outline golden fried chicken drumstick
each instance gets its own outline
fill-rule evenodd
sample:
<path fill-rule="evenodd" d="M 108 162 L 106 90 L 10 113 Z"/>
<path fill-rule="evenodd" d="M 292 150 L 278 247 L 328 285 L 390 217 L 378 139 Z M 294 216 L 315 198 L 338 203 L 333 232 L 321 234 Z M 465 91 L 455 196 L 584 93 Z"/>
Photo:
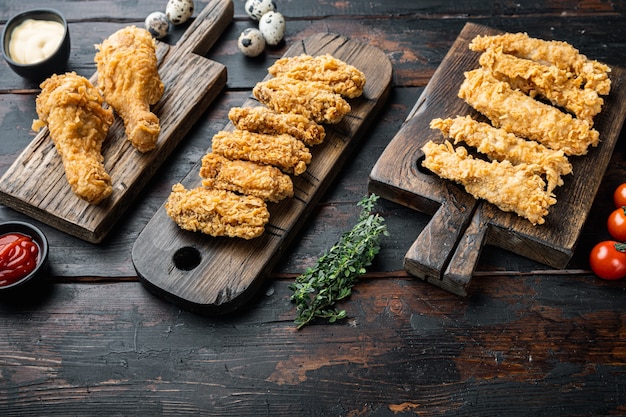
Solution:
<path fill-rule="evenodd" d="M 111 179 L 104 166 L 104 158 L 101 152 L 102 144 L 114 119 L 112 109 L 103 107 L 103 98 L 95 87 L 85 78 L 73 72 L 60 75 L 53 75 L 41 84 L 41 91 L 36 100 L 36 109 L 39 119 L 33 121 L 32 129 L 36 131 L 47 125 L 56 148 L 62 159 L 66 177 L 74 194 L 91 204 L 98 204 L 112 193 Z"/>
<path fill-rule="evenodd" d="M 146 152 L 155 148 L 160 131 L 160 122 L 158 117 L 150 111 L 150 106 L 158 102 L 164 91 L 164 86 L 158 73 L 155 41 L 147 30 L 133 26 L 128 26 L 114 33 L 100 44 L 95 46 L 98 50 L 95 56 L 98 74 L 98 87 L 102 92 L 107 103 L 111 105 L 123 120 L 127 136 L 135 148 L 141 152 Z"/>
<path fill-rule="evenodd" d="M 182 184 L 178 183 L 172 187 L 172 191 L 165 205 L 166 212 L 181 229 L 195 232 L 199 231 L 212 236 L 219 236 L 238 237 L 246 239 L 251 239 L 259 236 L 264 232 L 265 226 L 269 220 L 269 212 L 265 203 L 261 198 L 250 196 L 242 196 L 226 190 L 211 189 L 201 186 L 187 191 Z"/>

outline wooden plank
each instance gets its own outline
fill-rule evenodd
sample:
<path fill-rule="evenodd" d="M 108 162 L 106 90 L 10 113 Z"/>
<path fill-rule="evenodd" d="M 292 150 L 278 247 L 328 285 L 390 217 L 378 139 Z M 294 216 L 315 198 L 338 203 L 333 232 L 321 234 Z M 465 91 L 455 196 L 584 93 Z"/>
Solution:
<path fill-rule="evenodd" d="M 329 53 L 365 72 L 367 80 L 363 96 L 350 101 L 352 110 L 338 125 L 327 126 L 326 143 L 311 148 L 312 161 L 305 173 L 294 178 L 294 197 L 269 206 L 270 220 L 262 237 L 248 241 L 226 238 L 213 238 L 202 234 L 183 231 L 170 219 L 162 206 L 139 236 L 133 247 L 132 257 L 136 270 L 148 288 L 174 302 L 194 310 L 212 314 L 227 313 L 243 305 L 256 291 L 266 275 L 289 245 L 323 193 L 332 182 L 383 104 L 390 90 L 392 74 L 391 64 L 382 51 L 369 45 L 331 34 L 316 34 L 296 43 L 286 52 L 285 57 L 304 53 L 315 55 Z M 189 270 L 176 266 L 173 259 L 179 251 L 195 254 L 200 260 L 198 265 Z M 200 184 L 200 161 L 182 182 L 188 189 Z M 242 105 L 255 105 L 255 101 L 251 99 Z M 225 129 L 232 129 L 230 122 Z"/>
<path fill-rule="evenodd" d="M 90 205 L 73 194 L 66 180 L 60 156 L 56 152 L 46 128 L 41 131 L 0 179 L 0 202 L 25 214 L 65 232 L 90 242 L 97 243 L 103 239 L 164 161 L 226 84 L 226 68 L 221 64 L 204 58 L 197 54 L 206 52 L 232 20 L 233 6 L 231 0 L 215 0 L 210 2 L 189 27 L 181 44 L 170 48 L 162 43 L 159 48 L 160 61 L 159 73 L 165 86 L 165 92 L 162 98 L 153 108 L 161 122 L 161 132 L 156 149 L 142 155 L 132 147 L 126 137 L 121 119 L 116 119 L 103 146 L 105 165 L 112 178 L 113 192 L 111 196 L 98 205 Z"/>
<path fill-rule="evenodd" d="M 555 190 L 558 203 L 552 207 L 545 224 L 536 226 L 513 213 L 506 213 L 485 202 L 478 206 L 482 220 L 478 222 L 489 229 L 488 233 L 472 230 L 482 244 L 491 244 L 553 267 L 562 269 L 569 262 L 620 133 L 626 112 L 626 108 L 623 104 L 626 99 L 625 89 L 626 73 L 622 68 L 612 66 L 611 78 L 612 84 L 611 92 L 605 99 L 603 110 L 595 119 L 594 127 L 600 132 L 601 144 L 596 148 L 591 148 L 586 156 L 570 158 L 574 174 L 564 177 L 564 185 Z M 441 142 L 443 138 L 439 132 L 429 128 L 430 121 L 437 117 L 443 118 L 469 114 L 481 117 L 456 94 L 464 78 L 464 72 L 478 67 L 479 54 L 469 50 L 468 45 L 475 36 L 502 33 L 494 29 L 469 23 L 464 28 L 415 105 L 405 123 L 378 160 L 370 175 L 369 189 L 391 200 L 429 214 L 441 204 L 447 204 L 446 187 L 458 187 L 447 181 L 419 169 L 423 155 L 421 148 L 427 141 Z M 428 245 L 414 245 L 405 258 L 408 271 L 441 287 L 466 295 L 467 284 L 462 288 L 450 281 L 445 273 L 446 265 L 436 274 L 426 274 L 427 266 L 421 267 L 423 260 L 433 258 L 432 251 L 456 252 L 456 248 L 446 248 Z M 461 270 L 471 274 L 478 256 L 465 259 L 449 259 L 458 266 L 470 258 L 474 264 Z M 430 235 L 457 233 L 446 230 L 445 225 L 440 224 L 435 229 L 425 228 Z M 460 268 L 454 267 L 454 281 L 468 282 L 471 276 L 459 277 Z M 459 256 L 467 256 L 466 248 L 458 251 Z"/>

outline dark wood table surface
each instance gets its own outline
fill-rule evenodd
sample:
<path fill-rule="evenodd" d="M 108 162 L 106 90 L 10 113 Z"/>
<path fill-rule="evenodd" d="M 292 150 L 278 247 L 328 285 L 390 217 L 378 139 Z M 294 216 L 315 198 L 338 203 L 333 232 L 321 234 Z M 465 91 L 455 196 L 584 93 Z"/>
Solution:
<path fill-rule="evenodd" d="M 625 137 L 622 133 L 569 266 L 559 271 L 497 248 L 487 247 L 480 256 L 469 296 L 462 298 L 413 277 L 403 271 L 403 257 L 430 217 L 382 199 L 376 208 L 386 219 L 390 235 L 384 239 L 377 259 L 344 305 L 349 318 L 333 325 L 315 324 L 296 331 L 288 284 L 351 227 L 358 215 L 357 201 L 366 194 L 371 168 L 400 127 L 464 25 L 472 22 L 511 32 L 524 31 L 536 37 L 569 41 L 589 57 L 626 68 L 626 4 L 604 0 L 574 1 L 443 1 L 355 0 L 344 2 L 276 0 L 288 23 L 285 42 L 256 59 L 247 59 L 236 49 L 237 36 L 253 24 L 244 12 L 244 0 L 236 0 L 234 20 L 206 57 L 227 65 L 228 84 L 101 244 L 90 244 L 37 222 L 49 238 L 51 275 L 41 294 L 0 300 L 0 415 L 71 415 L 394 416 L 626 416 L 626 295 L 624 282 L 598 280 L 589 270 L 588 253 L 595 243 L 608 238 L 604 221 L 612 209 L 612 189 L 626 180 Z M 393 64 L 393 90 L 381 114 L 312 214 L 259 293 L 243 310 L 213 318 L 187 311 L 148 292 L 134 270 L 130 251 L 139 233 L 168 196 L 172 184 L 184 177 L 210 146 L 211 136 L 226 125 L 228 109 L 242 104 L 268 67 L 296 41 L 318 32 L 335 32 L 383 49 Z M 140 24 L 151 11 L 164 9 L 166 1 L 90 0 L 86 1 L 48 0 L 45 5 L 61 10 L 68 18 L 73 45 L 68 68 L 88 77 L 94 73 L 93 45 L 124 25 Z M 0 174 L 4 173 L 33 137 L 31 126 L 38 86 L 16 76 L 3 61 L 0 65 Z M 0 24 L 22 10 L 41 6 L 41 0 L 1 1 Z M 31 220 L 11 209 L 0 206 L 0 220 Z M 166 41 L 173 44 L 183 29 L 176 28 Z M 196 1 L 197 12 L 207 3 Z"/>

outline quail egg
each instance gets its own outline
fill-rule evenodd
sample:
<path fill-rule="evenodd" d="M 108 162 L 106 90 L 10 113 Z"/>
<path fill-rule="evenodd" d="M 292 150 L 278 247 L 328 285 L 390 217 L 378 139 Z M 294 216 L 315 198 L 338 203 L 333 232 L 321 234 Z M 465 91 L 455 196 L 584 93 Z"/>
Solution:
<path fill-rule="evenodd" d="M 284 36 L 286 27 L 285 19 L 281 13 L 273 11 L 271 11 L 264 14 L 259 21 L 259 29 L 265 39 L 266 44 L 273 46 L 278 45 L 282 40 Z"/>
<path fill-rule="evenodd" d="M 166 6 L 166 14 L 168 18 L 172 24 L 177 25 L 181 24 L 185 22 L 193 15 L 194 9 L 194 4 L 193 0 L 169 0 Z"/>
<path fill-rule="evenodd" d="M 157 11 L 151 13 L 146 17 L 145 22 L 145 27 L 151 34 L 153 36 L 158 39 L 161 39 L 167 35 L 169 30 L 169 22 L 167 17 L 165 13 Z"/>
<path fill-rule="evenodd" d="M 266 13 L 270 11 L 276 11 L 276 4 L 274 0 L 247 0 L 245 4 L 245 11 L 253 20 L 257 21 Z"/>
<path fill-rule="evenodd" d="M 261 54 L 264 50 L 266 41 L 259 29 L 253 28 L 249 28 L 244 30 L 241 34 L 238 39 L 238 47 L 241 52 L 245 55 L 251 57 L 255 57 Z"/>

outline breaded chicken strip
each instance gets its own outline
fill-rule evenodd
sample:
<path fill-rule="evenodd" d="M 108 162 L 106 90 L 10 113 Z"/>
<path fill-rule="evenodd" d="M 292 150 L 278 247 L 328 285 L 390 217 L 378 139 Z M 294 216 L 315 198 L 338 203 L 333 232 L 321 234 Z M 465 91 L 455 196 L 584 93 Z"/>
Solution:
<path fill-rule="evenodd" d="M 237 129 L 233 131 L 220 131 L 213 136 L 212 143 L 212 151 L 231 160 L 245 160 L 274 166 L 289 174 L 299 175 L 305 172 L 312 157 L 308 149 L 302 142 L 287 134 L 283 134 L 274 136 Z"/>
<path fill-rule="evenodd" d="M 224 190 L 210 189 L 202 186 L 189 190 L 179 183 L 174 185 L 165 205 L 166 212 L 175 222 L 182 229 L 194 232 L 198 231 L 213 236 L 239 237 L 247 240 L 260 236 L 264 231 L 265 226 L 269 220 L 269 213 L 265 202 L 257 197 L 243 196 Z"/>
<path fill-rule="evenodd" d="M 66 177 L 74 194 L 91 204 L 98 204 L 112 193 L 111 179 L 104 166 L 104 158 L 101 152 L 102 144 L 114 119 L 112 109 L 103 107 L 103 99 L 95 87 L 85 78 L 73 72 L 60 75 L 53 75 L 41 84 L 41 92 L 36 99 L 36 109 L 39 119 L 33 121 L 32 128 L 36 131 L 47 125 L 56 148 L 62 159 Z"/>
<path fill-rule="evenodd" d="M 164 93 L 164 86 L 158 73 L 155 40 L 147 30 L 133 26 L 129 26 L 117 31 L 95 48 L 99 49 L 95 56 L 98 74 L 98 87 L 103 94 L 105 99 L 123 119 L 127 136 L 135 148 L 141 152 L 146 152 L 155 148 L 160 131 L 160 122 L 158 117 L 150 111 L 150 106 L 157 103 Z"/>
<path fill-rule="evenodd" d="M 591 127 L 588 122 L 573 117 L 569 114 L 563 112 L 554 107 L 540 102 L 519 91 L 512 89 L 508 83 L 495 79 L 492 74 L 480 68 L 465 73 L 465 79 L 460 88 L 458 95 L 470 105 L 491 120 L 492 124 L 520 137 L 535 140 L 554 150 L 562 150 L 567 155 L 585 155 L 589 146 L 597 146 L 599 139 L 599 132 Z"/>
<path fill-rule="evenodd" d="M 276 77 L 256 84 L 253 90 L 253 94 L 258 100 L 278 113 L 295 113 L 303 116 L 318 123 L 337 124 L 351 109 L 350 105 L 338 94 L 334 93 L 332 89 L 325 83 L 317 81 L 302 81 L 284 77 Z"/>
<path fill-rule="evenodd" d="M 561 107 L 573 113 L 576 117 L 587 121 L 593 126 L 593 117 L 601 111 L 604 101 L 594 89 L 581 89 L 577 80 L 570 78 L 571 73 L 552 65 L 546 65 L 530 60 L 516 57 L 510 54 L 505 54 L 499 49 L 489 49 L 482 54 L 479 61 L 482 67 L 488 70 L 499 80 L 507 82 L 511 85 L 513 89 L 517 89 L 533 97 L 540 96 L 550 101 L 553 105 Z"/>
<path fill-rule="evenodd" d="M 366 82 L 366 77 L 360 70 L 336 58 L 329 54 L 321 55 L 315 57 L 303 54 L 298 56 L 281 58 L 268 68 L 268 72 L 275 77 L 283 76 L 304 81 L 320 81 L 326 83 L 332 88 L 334 92 L 348 98 L 353 98 L 361 96 Z"/>
<path fill-rule="evenodd" d="M 314 146 L 322 143 L 326 134 L 323 126 L 299 114 L 291 113 L 278 113 L 264 106 L 259 106 L 255 107 L 233 107 L 229 112 L 229 118 L 234 125 L 241 130 L 246 130 L 257 133 L 263 133 L 272 135 L 283 134 L 288 134 L 300 140 L 308 146 Z"/>
<path fill-rule="evenodd" d="M 551 64 L 574 74 L 579 79 L 578 85 L 586 89 L 594 89 L 598 94 L 605 95 L 609 93 L 611 84 L 608 74 L 611 70 L 607 65 L 589 59 L 570 44 L 560 41 L 549 41 L 530 37 L 525 33 L 507 33 L 502 35 L 486 36 L 478 36 L 472 40 L 469 46 L 472 51 L 484 51 L 495 48 L 501 48 L 502 52 L 543 63 Z"/>
<path fill-rule="evenodd" d="M 561 176 L 572 173 L 572 166 L 562 151 L 556 151 L 548 148 L 535 141 L 529 141 L 485 123 L 477 121 L 468 116 L 463 117 L 459 116 L 453 119 L 432 119 L 430 126 L 440 130 L 445 136 L 454 140 L 454 145 L 463 142 L 477 149 L 481 153 L 487 155 L 489 159 L 501 161 L 508 160 L 514 165 L 527 164 L 535 166 L 540 174 L 546 174 L 548 185 L 547 191 L 551 192 L 558 186 L 564 184 Z"/>
<path fill-rule="evenodd" d="M 454 181 L 464 186 L 465 190 L 477 199 L 484 199 L 506 212 L 513 212 L 527 219 L 534 225 L 545 223 L 544 217 L 549 213 L 548 208 L 557 202 L 553 195 L 545 190 L 546 185 L 542 178 L 536 174 L 537 168 L 527 164 L 514 165 L 507 161 L 495 161 L 489 162 L 471 157 L 465 148 L 459 147 L 455 150 L 449 141 L 439 145 L 429 140 L 422 149 L 425 154 L 424 167 L 443 178 Z"/>
<path fill-rule="evenodd" d="M 223 189 L 257 197 L 269 202 L 278 202 L 287 197 L 292 197 L 294 193 L 292 179 L 275 167 L 242 160 L 230 160 L 220 155 L 211 152 L 202 157 L 202 164 L 199 175 L 203 178 L 202 184 L 209 188 Z"/>

